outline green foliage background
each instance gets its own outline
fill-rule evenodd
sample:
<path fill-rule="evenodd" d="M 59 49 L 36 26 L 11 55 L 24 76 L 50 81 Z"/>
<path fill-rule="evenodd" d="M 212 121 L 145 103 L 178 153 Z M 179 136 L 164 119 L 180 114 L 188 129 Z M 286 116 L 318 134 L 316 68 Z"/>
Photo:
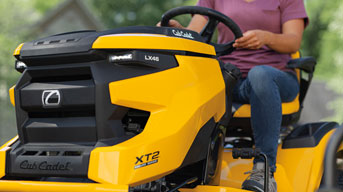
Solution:
<path fill-rule="evenodd" d="M 65 0 L 0 0 L 0 123 L 0 143 L 2 143 L 10 137 L 16 134 L 15 116 L 13 107 L 9 104 L 8 91 L 9 87 L 14 85 L 19 75 L 14 69 L 14 59 L 12 54 L 17 45 L 22 42 L 29 41 L 37 37 L 29 36 L 32 27 L 50 11 Z M 332 0 L 328 1 L 320 0 L 305 0 L 305 2 L 310 19 L 310 24 L 305 32 L 302 47 L 302 51 L 303 55 L 311 55 L 317 58 L 318 62 L 318 66 L 316 72 L 316 77 L 327 81 L 331 89 L 338 93 L 343 94 L 343 19 L 343 0 Z M 107 28 L 136 25 L 155 25 L 159 20 L 164 12 L 176 6 L 189 5 L 194 5 L 197 0 L 174 0 L 170 1 L 152 0 L 84 0 L 91 11 Z M 340 98 L 332 103 L 328 106 L 336 110 L 336 115 L 330 119 L 343 123 L 343 98 Z M 178 19 L 182 22 L 181 23 L 186 24 L 190 18 L 182 17 Z"/>
<path fill-rule="evenodd" d="M 14 69 L 13 71 L 14 61 L 12 54 L 17 45 L 22 41 L 25 35 L 25 29 L 28 29 L 30 23 L 34 22 L 39 18 L 38 14 L 30 3 L 26 1 L 17 1 L 1 0 L 0 7 L 0 123 L 0 133 L 1 143 L 6 139 L 15 135 L 15 117 L 14 108 L 10 105 L 8 95 L 8 90 L 10 86 L 14 85 L 19 75 Z"/>

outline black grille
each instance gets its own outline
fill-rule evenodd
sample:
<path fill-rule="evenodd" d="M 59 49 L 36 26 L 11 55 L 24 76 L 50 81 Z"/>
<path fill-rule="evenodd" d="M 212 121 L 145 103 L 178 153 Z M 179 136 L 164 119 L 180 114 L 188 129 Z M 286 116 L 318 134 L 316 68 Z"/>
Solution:
<path fill-rule="evenodd" d="M 87 143 L 91 142 L 96 143 L 97 139 L 95 99 L 95 85 L 92 77 L 90 68 L 86 66 L 64 68 L 54 68 L 48 67 L 35 70 L 28 70 L 24 76 L 27 76 L 27 80 L 19 90 L 20 112 L 22 118 L 17 119 L 20 123 L 19 131 L 21 139 L 25 143 L 49 143 L 53 142 L 58 143 Z M 59 99 L 51 99 L 48 101 L 56 102 L 60 100 L 59 105 L 48 106 L 44 103 L 45 97 L 43 93 L 51 90 L 55 90 L 59 92 Z"/>

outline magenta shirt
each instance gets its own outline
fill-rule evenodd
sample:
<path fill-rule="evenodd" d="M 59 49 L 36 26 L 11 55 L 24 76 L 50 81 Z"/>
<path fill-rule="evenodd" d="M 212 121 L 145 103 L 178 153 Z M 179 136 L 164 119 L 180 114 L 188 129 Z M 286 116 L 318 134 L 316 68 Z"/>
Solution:
<path fill-rule="evenodd" d="M 200 6 L 214 9 L 228 16 L 238 24 L 243 33 L 249 30 L 258 29 L 264 30 L 279 34 L 282 33 L 282 24 L 289 20 L 303 18 L 306 26 L 308 22 L 308 18 L 304 6 L 303 0 L 256 0 L 249 2 L 245 0 L 199 0 L 197 5 Z M 238 49 L 228 55 L 222 56 L 220 59 L 224 62 L 229 62 L 237 66 L 241 71 L 244 78 L 251 68 L 258 65 L 269 65 L 283 71 L 290 71 L 286 67 L 287 63 L 290 59 L 290 54 L 281 54 L 265 46 L 258 50 Z M 219 35 L 218 39 L 218 43 L 226 43 L 232 41 L 234 38 L 232 32 L 226 27 L 221 22 L 218 26 Z"/>

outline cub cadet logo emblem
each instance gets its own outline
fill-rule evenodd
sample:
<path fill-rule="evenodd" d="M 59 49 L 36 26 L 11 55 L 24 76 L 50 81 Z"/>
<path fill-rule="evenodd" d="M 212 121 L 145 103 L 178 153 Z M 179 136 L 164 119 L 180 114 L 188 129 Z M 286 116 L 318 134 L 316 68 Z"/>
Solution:
<path fill-rule="evenodd" d="M 71 171 L 71 167 L 70 169 L 71 164 L 72 163 L 68 162 L 64 164 L 59 162 L 55 163 L 49 163 L 46 161 L 41 162 L 39 163 L 35 162 L 31 163 L 27 160 L 20 162 L 20 169 L 40 170 L 51 171 Z"/>
<path fill-rule="evenodd" d="M 45 108 L 52 107 L 58 107 L 60 105 L 61 99 L 61 95 L 59 91 L 60 90 L 44 90 L 42 94 L 42 101 L 43 107 L 47 107 Z"/>
<path fill-rule="evenodd" d="M 158 162 L 158 158 L 159 158 L 160 151 L 155 151 L 157 152 L 150 153 L 136 157 L 136 162 L 134 168 L 135 169 L 141 168 L 147 166 L 154 164 Z"/>
<path fill-rule="evenodd" d="M 191 33 L 187 32 L 185 32 L 178 30 L 174 30 L 173 28 L 172 32 L 175 36 L 188 38 L 193 39 L 194 39 L 194 38 Z"/>
<path fill-rule="evenodd" d="M 151 61 L 155 61 L 158 62 L 159 61 L 159 57 L 157 56 L 153 56 L 145 55 L 145 60 Z"/>

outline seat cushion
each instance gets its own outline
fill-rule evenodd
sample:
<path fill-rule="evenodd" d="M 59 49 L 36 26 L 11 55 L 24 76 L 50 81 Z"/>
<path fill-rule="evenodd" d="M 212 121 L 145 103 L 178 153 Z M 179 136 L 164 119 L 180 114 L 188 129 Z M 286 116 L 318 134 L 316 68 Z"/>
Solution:
<path fill-rule="evenodd" d="M 250 118 L 251 116 L 251 108 L 250 104 L 247 104 L 233 103 L 232 109 L 232 113 L 234 118 Z M 282 103 L 282 115 L 287 115 L 298 112 L 300 108 L 299 99 L 299 93 L 294 100 L 290 102 L 288 102 Z"/>

